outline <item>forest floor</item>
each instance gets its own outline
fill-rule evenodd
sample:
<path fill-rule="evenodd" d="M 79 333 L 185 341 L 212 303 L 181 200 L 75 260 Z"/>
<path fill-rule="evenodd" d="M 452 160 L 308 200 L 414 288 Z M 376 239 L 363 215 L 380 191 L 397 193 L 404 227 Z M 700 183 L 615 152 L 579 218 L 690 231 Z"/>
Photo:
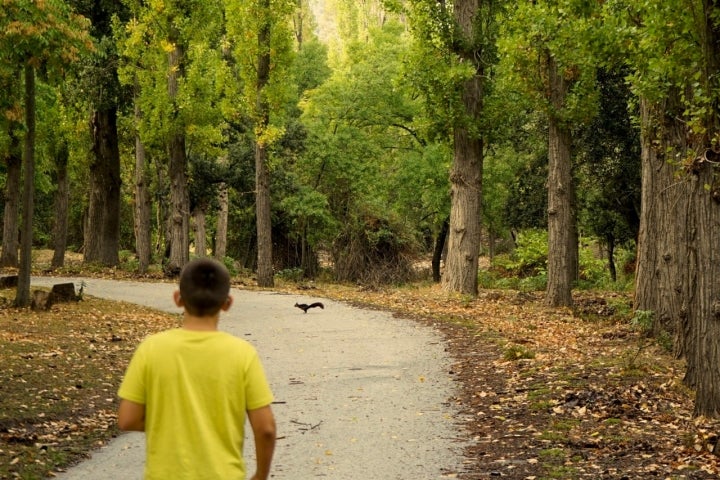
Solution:
<path fill-rule="evenodd" d="M 468 441 L 464 469 L 447 477 L 471 480 L 498 478 L 517 479 L 708 479 L 720 477 L 720 458 L 714 452 L 719 440 L 720 421 L 692 416 L 693 394 L 682 385 L 683 364 L 630 325 L 630 295 L 604 292 L 577 292 L 574 309 L 553 309 L 544 307 L 541 294 L 500 290 L 482 291 L 477 299 L 448 294 L 432 283 L 373 289 L 344 285 L 286 283 L 274 289 L 331 298 L 367 308 L 383 309 L 428 325 L 444 334 L 458 388 L 449 402 L 458 414 L 458 427 Z M 0 479 L 52 477 L 52 472 L 75 462 L 115 435 L 116 385 L 135 344 L 148 333 L 176 325 L 177 317 L 126 304 L 120 309 L 113 303 L 91 298 L 78 303 L 54 305 L 49 312 L 31 312 L 10 307 L 15 290 L 0 290 L 0 412 Z M 116 271 L 96 271 L 93 275 L 121 278 L 133 276 Z M 251 281 L 238 281 L 237 288 L 250 288 Z"/>

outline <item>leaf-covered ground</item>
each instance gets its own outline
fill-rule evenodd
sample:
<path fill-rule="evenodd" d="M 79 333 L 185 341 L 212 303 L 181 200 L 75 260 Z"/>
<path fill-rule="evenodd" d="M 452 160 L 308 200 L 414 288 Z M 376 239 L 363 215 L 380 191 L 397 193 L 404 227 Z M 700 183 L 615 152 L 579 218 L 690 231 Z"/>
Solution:
<path fill-rule="evenodd" d="M 458 412 L 459 437 L 468 438 L 465 468 L 446 476 L 463 479 L 625 479 L 708 479 L 720 476 L 720 463 L 714 453 L 719 421 L 692 417 L 692 393 L 682 386 L 683 365 L 628 325 L 629 298 L 614 294 L 578 295 L 576 311 L 544 308 L 540 294 L 485 290 L 477 299 L 449 295 L 433 284 L 370 291 L 353 286 L 311 285 L 299 290 L 293 285 L 277 287 L 320 298 L 328 297 L 367 307 L 381 308 L 432 326 L 446 337 L 448 353 L 455 360 L 450 373 L 458 382 L 457 395 L 450 400 Z M 0 478 L 40 478 L 79 460 L 84 454 L 115 435 L 115 393 L 125 365 L 137 342 L 148 333 L 175 326 L 178 318 L 138 307 L 87 298 L 79 303 L 54 305 L 50 311 L 37 313 L 4 306 L 0 311 Z M 12 300 L 15 292 L 5 290 L 0 295 Z"/>
<path fill-rule="evenodd" d="M 115 425 L 117 404 L 116 394 L 123 371 L 135 346 L 149 332 L 165 329 L 177 324 L 177 319 L 135 306 L 88 298 L 78 303 L 54 305 L 49 312 L 36 312 L 4 306 L 0 312 L 0 478 L 40 479 L 57 469 L 75 462 L 117 433 Z M 14 290 L 0 291 L 3 299 L 14 299 Z"/>
<path fill-rule="evenodd" d="M 720 477 L 720 461 L 713 452 L 718 441 L 719 421 L 692 417 L 692 393 L 682 385 L 683 366 L 658 345 L 630 327 L 628 316 L 630 296 L 577 294 L 575 310 L 544 308 L 541 295 L 488 290 L 475 299 L 452 297 L 433 286 L 361 293 L 350 289 L 335 294 L 346 301 L 375 305 L 430 323 L 447 337 L 449 354 L 456 360 L 451 372 L 460 384 L 457 397 L 453 399 L 460 413 L 460 423 L 472 441 L 466 452 L 466 468 L 456 476 L 468 480 L 497 478 L 520 479 L 646 479 L 715 479 Z"/>

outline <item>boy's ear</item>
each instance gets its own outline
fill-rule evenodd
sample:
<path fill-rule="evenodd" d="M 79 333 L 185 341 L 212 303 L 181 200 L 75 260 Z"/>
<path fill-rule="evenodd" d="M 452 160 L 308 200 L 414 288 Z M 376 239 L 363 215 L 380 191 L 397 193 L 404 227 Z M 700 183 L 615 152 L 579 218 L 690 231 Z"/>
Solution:
<path fill-rule="evenodd" d="M 180 294 L 180 290 L 176 290 L 173 294 L 173 299 L 177 307 L 184 307 L 184 302 Z"/>
<path fill-rule="evenodd" d="M 226 311 L 229 310 L 232 305 L 233 301 L 233 297 L 230 295 L 228 295 L 227 299 L 221 308 L 222 311 Z"/>

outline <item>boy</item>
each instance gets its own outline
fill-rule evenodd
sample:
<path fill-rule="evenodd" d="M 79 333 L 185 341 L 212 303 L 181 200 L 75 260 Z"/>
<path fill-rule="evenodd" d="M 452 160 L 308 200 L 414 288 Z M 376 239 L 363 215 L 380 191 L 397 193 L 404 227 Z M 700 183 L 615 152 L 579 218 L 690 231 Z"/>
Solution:
<path fill-rule="evenodd" d="M 256 351 L 248 342 L 218 330 L 219 312 L 228 310 L 232 303 L 229 273 L 223 265 L 212 259 L 198 259 L 188 263 L 181 272 L 178 291 L 173 293 L 176 306 L 184 308 L 183 327 L 155 334 L 142 341 L 133 356 L 119 390 L 120 404 L 117 422 L 121 430 L 145 431 L 147 440 L 145 479 L 210 479 L 225 480 L 246 478 L 243 450 L 245 418 L 249 419 L 254 434 L 257 462 L 256 472 L 251 480 L 264 480 L 268 478 L 276 437 L 276 428 L 271 406 L 273 398 Z"/>

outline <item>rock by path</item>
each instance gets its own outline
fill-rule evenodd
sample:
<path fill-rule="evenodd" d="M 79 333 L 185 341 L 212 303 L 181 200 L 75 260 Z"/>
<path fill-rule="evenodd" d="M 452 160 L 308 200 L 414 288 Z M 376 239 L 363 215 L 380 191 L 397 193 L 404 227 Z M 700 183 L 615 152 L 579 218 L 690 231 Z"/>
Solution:
<path fill-rule="evenodd" d="M 276 398 L 273 408 L 278 422 L 278 441 L 272 471 L 274 479 L 301 480 L 316 478 L 343 480 L 429 480 L 455 477 L 462 467 L 464 442 L 448 399 L 452 396 L 455 386 L 449 373 L 450 365 L 440 333 L 410 320 L 398 319 L 385 312 L 358 309 L 338 302 L 312 297 L 232 289 L 235 300 L 232 309 L 221 317 L 221 328 L 254 344 L 259 351 Z M 123 434 L 93 454 L 91 458 L 57 477 L 64 480 L 141 479 L 144 454 L 144 435 Z M 180 312 L 172 302 L 173 284 L 83 279 L 85 295 L 134 303 L 176 313 Z M 325 310 L 313 309 L 306 314 L 293 306 L 296 301 L 304 302 L 323 300 Z M 33 278 L 32 285 L 45 286 L 66 281 L 81 282 L 78 278 Z M 250 474 L 254 464 L 252 438 L 245 444 Z"/>

